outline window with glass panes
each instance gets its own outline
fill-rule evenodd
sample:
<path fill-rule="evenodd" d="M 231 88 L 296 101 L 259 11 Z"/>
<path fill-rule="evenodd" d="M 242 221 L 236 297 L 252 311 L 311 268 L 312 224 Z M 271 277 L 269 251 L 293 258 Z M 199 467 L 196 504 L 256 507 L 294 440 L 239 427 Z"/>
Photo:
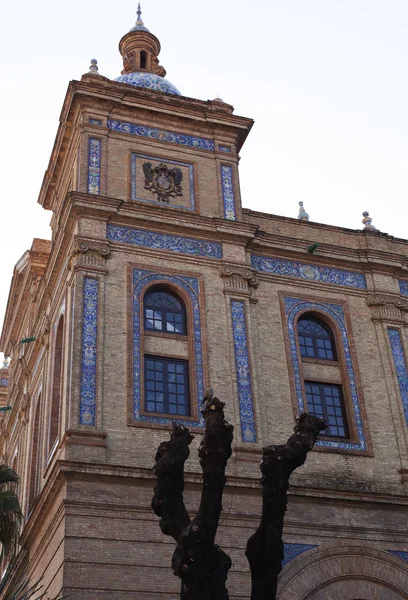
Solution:
<path fill-rule="evenodd" d="M 163 413 L 171 415 L 187 416 L 190 414 L 188 381 L 188 363 L 187 361 L 156 357 L 152 356 L 145 356 L 145 410 L 148 412 Z"/>
<path fill-rule="evenodd" d="M 144 325 L 146 331 L 157 332 L 170 333 L 186 335 L 186 323 L 184 306 L 177 296 L 165 290 L 159 290 L 155 289 L 147 293 L 144 299 Z"/>
<path fill-rule="evenodd" d="M 307 381 L 305 385 L 308 412 L 316 416 L 325 420 L 328 426 L 323 435 L 338 437 L 347 438 L 349 434 L 347 426 L 342 389 L 340 385 L 332 385 L 321 383 Z"/>
<path fill-rule="evenodd" d="M 337 360 L 333 335 L 329 327 L 319 319 L 310 316 L 299 319 L 297 327 L 299 344 L 301 355 L 303 357 L 317 358 L 329 360 Z"/>

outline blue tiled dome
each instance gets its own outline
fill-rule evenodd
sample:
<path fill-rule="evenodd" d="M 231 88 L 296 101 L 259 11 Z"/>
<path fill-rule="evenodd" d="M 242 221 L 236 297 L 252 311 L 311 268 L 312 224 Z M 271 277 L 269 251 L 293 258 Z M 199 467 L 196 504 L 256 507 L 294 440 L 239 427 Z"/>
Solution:
<path fill-rule="evenodd" d="M 130 85 L 168 93 L 176 95 L 181 95 L 180 91 L 170 82 L 164 78 L 154 74 L 146 72 L 130 72 L 122 75 L 115 79 L 115 81 L 128 84 Z"/>

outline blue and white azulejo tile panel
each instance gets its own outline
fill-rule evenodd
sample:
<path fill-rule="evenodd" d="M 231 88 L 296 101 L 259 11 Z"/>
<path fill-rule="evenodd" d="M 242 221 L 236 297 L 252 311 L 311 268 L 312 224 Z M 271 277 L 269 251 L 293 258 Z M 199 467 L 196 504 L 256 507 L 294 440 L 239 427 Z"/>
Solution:
<path fill-rule="evenodd" d="M 284 558 L 282 562 L 282 567 L 283 567 L 292 560 L 301 554 L 319 546 L 307 544 L 302 544 L 284 543 Z"/>
<path fill-rule="evenodd" d="M 253 405 L 251 380 L 248 349 L 244 301 L 231 300 L 232 321 L 235 355 L 236 372 L 241 426 L 242 442 L 256 442 L 256 434 Z"/>
<path fill-rule="evenodd" d="M 399 280 L 399 284 L 400 292 L 402 295 L 408 296 L 408 281 L 404 280 Z"/>
<path fill-rule="evenodd" d="M 224 215 L 225 219 L 236 221 L 236 213 L 234 193 L 232 165 L 221 165 L 221 174 L 222 190 L 224 210 Z"/>
<path fill-rule="evenodd" d="M 194 176 L 193 165 L 163 158 L 159 158 L 137 153 L 132 153 L 132 200 L 136 200 L 156 204 L 184 209 L 194 211 L 195 207 Z M 144 183 L 143 164 L 147 161 L 151 161 L 154 167 L 161 162 L 169 166 L 176 166 L 181 169 L 183 176 L 182 186 L 183 190 L 183 199 L 186 198 L 187 204 L 181 204 L 179 197 L 175 199 L 170 199 L 169 203 L 164 203 L 159 201 L 148 191 L 144 191 Z"/>
<path fill-rule="evenodd" d="M 179 275 L 175 276 L 134 268 L 133 273 L 133 418 L 137 421 L 167 424 L 172 422 L 172 418 L 142 414 L 142 403 L 141 374 L 144 359 L 141 346 L 141 329 L 143 325 L 143 318 L 141 321 L 141 304 L 146 286 L 156 283 L 161 284 L 172 283 L 185 291 L 190 298 L 193 314 L 194 332 L 193 330 L 194 342 L 197 398 L 190 398 L 191 406 L 195 401 L 199 420 L 184 420 L 177 417 L 177 421 L 187 426 L 204 427 L 204 420 L 200 411 L 200 403 L 204 396 L 204 380 L 203 357 L 199 295 L 199 283 L 197 278 Z"/>
<path fill-rule="evenodd" d="M 365 275 L 361 273 L 319 266 L 287 260 L 257 255 L 251 255 L 251 267 L 262 272 L 278 275 L 293 277 L 313 282 L 319 282 L 348 287 L 352 288 L 367 289 Z"/>
<path fill-rule="evenodd" d="M 408 562 L 408 551 L 392 551 L 390 550 L 387 552 L 397 557 L 406 562 Z"/>
<path fill-rule="evenodd" d="M 230 146 L 220 145 L 219 144 L 218 149 L 222 152 L 230 153 L 231 152 L 231 148 Z"/>
<path fill-rule="evenodd" d="M 175 143 L 182 146 L 194 148 L 201 150 L 214 151 L 215 146 L 213 141 L 207 138 L 195 137 L 185 134 L 167 131 L 137 124 L 118 121 L 119 120 L 108 119 L 107 125 L 109 129 L 117 132 L 129 134 L 160 141 Z"/>
<path fill-rule="evenodd" d="M 100 194 L 101 161 L 101 140 L 96 138 L 91 137 L 89 138 L 88 155 L 88 193 L 98 195 Z"/>
<path fill-rule="evenodd" d="M 218 259 L 222 259 L 222 248 L 220 243 L 160 233 L 107 224 L 107 239 L 116 242 L 141 246 L 157 250 L 163 250 L 201 257 Z"/>
<path fill-rule="evenodd" d="M 354 419 L 358 438 L 358 442 L 353 442 L 326 440 L 318 440 L 315 445 L 336 449 L 360 451 L 367 451 L 367 445 L 362 420 L 354 368 L 352 360 L 349 340 L 345 322 L 343 306 L 329 303 L 316 302 L 290 297 L 285 297 L 284 302 L 290 345 L 291 355 L 294 373 L 297 403 L 299 415 L 307 409 L 302 387 L 302 380 L 297 343 L 297 337 L 295 329 L 295 321 L 298 314 L 306 310 L 323 313 L 331 320 L 336 322 L 341 332 L 341 337 L 338 341 L 342 344 L 348 380 Z"/>
<path fill-rule="evenodd" d="M 96 370 L 97 362 L 97 332 L 98 310 L 98 280 L 91 278 L 84 278 L 84 285 L 83 318 L 82 343 L 81 377 L 80 394 L 80 413 L 79 422 L 83 425 L 95 425 L 96 419 L 96 382 L 97 374 Z"/>
<path fill-rule="evenodd" d="M 102 121 L 98 119 L 93 118 L 89 118 L 89 124 L 98 125 L 98 126 L 102 125 Z"/>
<path fill-rule="evenodd" d="M 392 328 L 388 328 L 388 332 L 393 358 L 399 386 L 403 407 L 405 419 L 408 427 L 408 372 L 401 337 L 401 333 L 398 329 Z"/>

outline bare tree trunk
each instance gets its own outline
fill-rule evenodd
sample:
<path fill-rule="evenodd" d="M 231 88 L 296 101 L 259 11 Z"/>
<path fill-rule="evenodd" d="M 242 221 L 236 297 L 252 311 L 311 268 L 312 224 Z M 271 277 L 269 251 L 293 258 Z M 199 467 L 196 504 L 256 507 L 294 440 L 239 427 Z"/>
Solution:
<path fill-rule="evenodd" d="M 181 578 L 181 600 L 229 600 L 228 592 L 225 586 L 228 571 L 231 566 L 231 559 L 214 543 L 222 506 L 222 493 L 226 482 L 225 471 L 228 459 L 231 455 L 231 447 L 233 436 L 233 428 L 224 418 L 224 403 L 213 397 L 211 392 L 205 399 L 205 406 L 202 412 L 206 423 L 205 435 L 199 449 L 199 456 L 203 474 L 203 486 L 200 506 L 195 518 L 191 521 L 185 508 L 183 500 L 184 476 L 184 464 L 189 454 L 189 445 L 193 438 L 187 428 L 174 423 L 171 439 L 160 444 L 156 457 L 155 471 L 157 479 L 152 505 L 154 512 L 161 517 L 160 526 L 164 533 L 173 537 L 178 542 L 172 561 L 173 572 Z"/>
<path fill-rule="evenodd" d="M 285 445 L 271 445 L 264 448 L 263 453 L 263 459 L 260 466 L 262 474 L 263 502 L 261 522 L 256 532 L 249 538 L 246 549 L 246 555 L 250 564 L 252 584 L 251 600 L 276 600 L 277 582 L 279 574 L 282 568 L 281 563 L 283 559 L 283 543 L 282 539 L 283 521 L 287 505 L 287 493 L 289 485 L 289 477 L 295 469 L 304 464 L 308 453 L 313 447 L 320 432 L 326 428 L 324 421 L 304 412 L 297 420 L 294 432 Z"/>

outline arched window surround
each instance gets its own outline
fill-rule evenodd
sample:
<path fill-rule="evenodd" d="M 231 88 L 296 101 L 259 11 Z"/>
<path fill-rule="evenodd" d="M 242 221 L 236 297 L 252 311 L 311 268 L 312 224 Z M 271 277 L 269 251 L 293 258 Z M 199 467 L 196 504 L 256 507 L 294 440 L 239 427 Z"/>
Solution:
<path fill-rule="evenodd" d="M 140 304 L 141 342 L 141 347 L 145 356 L 145 337 L 158 337 L 179 340 L 187 343 L 188 351 L 188 357 L 175 354 L 158 351 L 153 352 L 155 357 L 171 360 L 177 360 L 182 361 L 188 364 L 188 386 L 189 408 L 190 415 L 182 416 L 175 414 L 170 417 L 178 420 L 182 418 L 186 420 L 196 421 L 198 417 L 196 408 L 196 404 L 193 400 L 197 395 L 195 359 L 194 358 L 194 341 L 189 333 L 193 331 L 193 314 L 191 300 L 188 294 L 179 286 L 171 282 L 161 282 L 159 281 L 148 285 L 144 288 L 141 296 L 142 300 Z M 168 291 L 182 302 L 184 313 L 186 334 L 182 334 L 164 331 L 150 331 L 145 328 L 145 299 L 151 291 Z M 141 379 L 142 403 L 142 415 L 169 417 L 169 413 L 153 413 L 146 410 L 145 387 L 145 377 L 144 360 L 140 375 Z"/>
<path fill-rule="evenodd" d="M 64 351 L 65 341 L 65 311 L 62 309 L 59 313 L 55 323 L 52 357 L 49 406 L 48 421 L 47 425 L 48 429 L 47 434 L 47 455 L 49 460 L 54 453 L 60 437 L 62 398 L 64 379 L 64 365 L 65 355 Z"/>
<path fill-rule="evenodd" d="M 295 320 L 295 324 L 297 335 L 298 337 L 298 328 L 299 322 L 306 317 L 310 317 L 323 323 L 331 332 L 334 358 L 330 359 L 316 356 L 301 356 L 302 361 L 322 362 L 325 364 L 337 364 L 342 361 L 339 358 L 339 353 L 341 350 L 341 343 L 339 346 L 338 340 L 341 333 L 338 329 L 337 324 L 325 314 L 318 311 L 311 311 L 305 310 L 298 314 Z"/>
<path fill-rule="evenodd" d="M 351 340 L 351 327 L 348 315 L 346 301 L 328 302 L 310 298 L 289 297 L 282 295 L 283 309 L 287 325 L 285 329 L 285 336 L 287 340 L 288 359 L 293 375 L 290 380 L 294 403 L 295 416 L 306 409 L 306 399 L 302 363 L 305 362 L 301 356 L 297 339 L 297 322 L 299 317 L 306 314 L 313 314 L 326 323 L 332 329 L 336 343 L 338 361 L 337 365 L 340 370 L 349 429 L 349 438 L 345 439 L 331 438 L 327 437 L 318 440 L 316 446 L 321 449 L 342 450 L 367 454 L 372 452 L 365 421 L 363 423 L 364 401 L 358 374 L 357 359 Z M 316 360 L 321 363 L 333 364 L 333 361 L 322 361 Z"/>
<path fill-rule="evenodd" d="M 132 289 L 132 351 L 130 368 L 132 373 L 131 402 L 128 424 L 152 426 L 152 423 L 165 426 L 171 423 L 175 416 L 147 413 L 143 411 L 144 382 L 143 367 L 145 340 L 146 335 L 143 324 L 143 299 L 150 288 L 159 286 L 167 289 L 178 296 L 183 302 L 186 310 L 187 336 L 170 333 L 157 333 L 164 338 L 180 340 L 184 338 L 188 348 L 190 395 L 190 417 L 177 417 L 178 421 L 190 427 L 202 428 L 204 423 L 200 410 L 200 406 L 206 385 L 205 378 L 206 367 L 204 350 L 204 316 L 201 306 L 203 295 L 202 283 L 201 278 L 172 272 L 154 271 L 131 267 Z M 157 335 L 153 333 L 146 336 L 151 337 Z"/>

